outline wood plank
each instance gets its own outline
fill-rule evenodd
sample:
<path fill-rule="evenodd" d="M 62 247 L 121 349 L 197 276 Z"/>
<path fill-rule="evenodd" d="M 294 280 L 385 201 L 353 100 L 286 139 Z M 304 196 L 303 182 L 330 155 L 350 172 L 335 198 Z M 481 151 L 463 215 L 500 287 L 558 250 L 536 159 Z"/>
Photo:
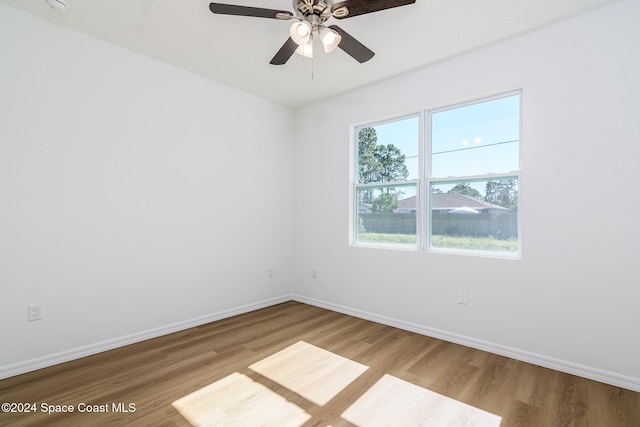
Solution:
<path fill-rule="evenodd" d="M 373 425 L 385 416 L 371 416 L 377 407 L 389 405 L 389 413 L 396 413 L 394 422 L 406 425 L 423 420 L 425 406 L 435 411 L 432 419 L 455 420 L 486 412 L 502 418 L 501 426 L 640 426 L 640 393 L 596 382 L 443 341 L 296 302 L 288 302 L 205 325 L 0 381 L 0 401 L 75 405 L 135 404 L 135 412 L 92 413 L 0 413 L 0 426 L 46 426 L 127 425 L 188 426 L 190 414 L 224 414 L 228 423 L 292 425 L 345 427 Z M 284 365 L 278 368 L 285 384 L 254 371 L 249 367 L 275 361 L 271 357 L 297 342 L 307 343 L 295 362 L 310 372 L 307 391 L 316 380 L 319 388 L 330 400 L 313 398 L 314 402 L 290 388 L 300 374 Z M 347 385 L 329 392 L 331 381 L 350 371 L 347 361 L 368 367 Z M 396 378 L 388 383 L 387 400 L 382 403 L 370 394 L 380 390 L 375 386 L 385 377 Z M 234 400 L 228 390 L 240 393 L 254 389 L 253 398 Z M 369 421 L 350 422 L 344 413 L 369 416 Z M 335 356 L 317 359 L 311 346 Z M 369 398 L 368 409 L 363 411 L 358 401 Z M 330 360 L 344 360 L 345 365 L 335 364 Z M 325 369 L 332 374 L 320 374 Z"/>
<path fill-rule="evenodd" d="M 249 366 L 249 368 L 274 381 L 320 406 L 325 404 L 363 373 L 368 367 L 328 351 L 299 340 L 298 342 L 260 361 Z"/>

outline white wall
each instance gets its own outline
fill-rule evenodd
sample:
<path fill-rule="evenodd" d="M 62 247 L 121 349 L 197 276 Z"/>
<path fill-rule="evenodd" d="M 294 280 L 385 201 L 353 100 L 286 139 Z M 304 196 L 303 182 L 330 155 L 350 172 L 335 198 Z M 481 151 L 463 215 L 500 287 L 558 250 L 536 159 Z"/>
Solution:
<path fill-rule="evenodd" d="M 292 111 L 152 60 L 62 28 L 0 4 L 0 330 L 0 377 L 9 375 L 246 310 L 288 299 L 291 291 L 292 227 Z M 43 303 L 43 321 L 27 322 L 27 304 Z M 267 279 L 268 268 L 275 268 L 275 278 Z"/>
<path fill-rule="evenodd" d="M 640 390 L 640 314 L 639 219 L 640 149 L 640 26 L 640 2 L 627 0 L 570 20 L 298 110 L 295 114 L 294 183 L 294 290 L 298 299 L 571 372 Z M 515 87 L 523 87 L 522 198 L 522 260 L 512 260 L 417 252 L 349 247 L 349 125 Z M 457 289 L 468 290 L 469 305 L 457 305 Z M 318 269 L 318 279 L 311 279 L 311 268 Z M 317 118 L 321 118 L 322 132 L 318 132 Z"/>
<path fill-rule="evenodd" d="M 638 1 L 624 0 L 613 6 L 299 110 L 293 118 L 291 111 L 140 56 L 66 30 L 0 4 L 0 180 L 0 378 L 20 372 L 288 298 L 291 289 L 302 300 L 640 390 L 639 287 L 637 204 L 640 110 Z M 350 247 L 348 243 L 349 124 L 515 87 L 523 87 L 522 260 L 510 260 Z M 26 308 L 29 303 L 43 303 L 43 321 L 26 322 Z M 455 292 L 462 287 L 469 291 L 469 306 L 457 305 Z M 268 280 L 266 272 L 275 267 L 277 277 Z M 310 269 L 318 268 L 318 279 L 310 278 Z M 316 117 L 323 118 L 319 133 Z"/>

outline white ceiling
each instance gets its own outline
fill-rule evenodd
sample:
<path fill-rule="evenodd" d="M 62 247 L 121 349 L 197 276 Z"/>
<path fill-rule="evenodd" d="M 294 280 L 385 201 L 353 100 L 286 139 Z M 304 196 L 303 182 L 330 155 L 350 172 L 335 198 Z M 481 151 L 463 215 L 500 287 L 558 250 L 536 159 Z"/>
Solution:
<path fill-rule="evenodd" d="M 210 79 L 291 108 L 301 107 L 358 87 L 434 63 L 495 42 L 563 20 L 619 0 L 417 0 L 415 4 L 341 20 L 331 19 L 327 24 L 337 24 L 376 53 L 373 59 L 363 64 L 358 63 L 340 49 L 326 55 L 319 47 L 313 60 L 294 55 L 284 66 L 269 65 L 269 61 L 288 37 L 288 31 L 291 21 L 212 14 L 209 9 L 210 0 L 67 0 L 71 7 L 64 13 L 54 10 L 43 0 L 0 0 L 3 3 L 63 26 L 190 71 Z M 221 0 L 220 3 L 234 4 L 292 11 L 291 0 Z"/>

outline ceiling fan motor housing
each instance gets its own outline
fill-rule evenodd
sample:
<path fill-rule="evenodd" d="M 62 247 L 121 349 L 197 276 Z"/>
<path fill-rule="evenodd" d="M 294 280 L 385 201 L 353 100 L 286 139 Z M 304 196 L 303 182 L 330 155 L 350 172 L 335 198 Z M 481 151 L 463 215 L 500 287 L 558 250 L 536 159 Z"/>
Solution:
<path fill-rule="evenodd" d="M 329 1 L 319 0 L 293 0 L 293 7 L 297 16 L 302 19 L 307 21 L 312 24 L 314 31 L 317 31 L 319 25 L 323 23 L 332 16 L 330 9 L 331 5 Z"/>

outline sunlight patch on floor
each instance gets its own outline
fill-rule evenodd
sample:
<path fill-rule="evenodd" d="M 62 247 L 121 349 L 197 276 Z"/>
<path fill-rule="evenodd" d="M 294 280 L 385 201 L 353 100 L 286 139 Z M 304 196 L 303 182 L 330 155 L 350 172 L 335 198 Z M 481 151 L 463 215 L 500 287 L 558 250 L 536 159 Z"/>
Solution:
<path fill-rule="evenodd" d="M 222 379 L 171 403 L 189 423 L 195 427 L 213 426 L 218 425 L 243 427 L 254 425 L 259 421 L 259 425 L 268 426 L 300 426 L 312 417 L 301 408 L 261 384 L 242 374 L 236 372 Z"/>
<path fill-rule="evenodd" d="M 498 427 L 501 423 L 501 417 L 450 398 L 390 375 L 385 374 L 341 415 L 343 419 L 359 427 L 419 426 L 449 426 Z M 236 372 L 171 403 L 193 427 L 216 426 L 250 426 L 254 425 L 288 427 L 299 427 L 313 417 L 303 409 L 269 388 L 246 375 Z M 251 365 L 250 369 L 319 406 L 325 405 L 367 370 L 367 366 L 305 342 L 300 341 Z"/>
<path fill-rule="evenodd" d="M 308 400 L 320 406 L 328 402 L 369 368 L 368 367 L 331 352 L 307 343 L 300 341 L 250 366 L 249 368 L 296 393 Z"/>
<path fill-rule="evenodd" d="M 405 426 L 459 426 L 490 427 L 499 426 L 501 422 L 501 417 L 479 409 L 405 381 L 386 374 L 341 415 L 344 419 L 358 426 L 374 427 Z"/>

